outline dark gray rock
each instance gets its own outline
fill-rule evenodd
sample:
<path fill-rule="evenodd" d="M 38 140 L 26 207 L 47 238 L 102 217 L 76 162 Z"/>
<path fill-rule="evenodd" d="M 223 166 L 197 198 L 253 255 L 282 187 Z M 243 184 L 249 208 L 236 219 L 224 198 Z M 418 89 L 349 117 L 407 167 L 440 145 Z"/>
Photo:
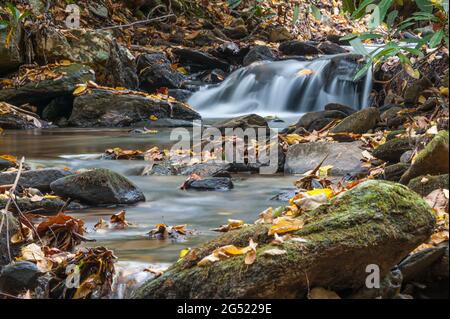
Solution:
<path fill-rule="evenodd" d="M 194 174 L 198 175 L 202 177 L 230 177 L 230 170 L 232 165 L 228 163 L 217 164 L 213 163 L 201 163 L 195 165 L 184 167 L 177 170 L 178 175 L 190 175 Z"/>
<path fill-rule="evenodd" d="M 170 96 L 174 98 L 178 101 L 181 102 L 186 103 L 192 95 L 193 94 L 191 91 L 183 89 L 169 89 L 169 96 Z"/>
<path fill-rule="evenodd" d="M 272 61 L 276 60 L 276 57 L 274 53 L 269 47 L 265 46 L 254 46 L 248 53 L 245 57 L 243 62 L 244 66 L 247 66 L 255 62 L 264 61 Z"/>
<path fill-rule="evenodd" d="M 379 112 L 377 108 L 369 107 L 351 115 L 344 119 L 344 120 L 331 130 L 332 133 L 343 133 L 345 132 L 350 133 L 363 134 L 368 132 L 369 130 L 374 129 L 379 121 Z"/>
<path fill-rule="evenodd" d="M 407 86 L 404 94 L 404 98 L 405 106 L 408 107 L 416 107 L 420 96 L 423 94 L 423 91 L 433 86 L 432 82 L 426 77 L 425 76 L 420 79 L 414 81 L 414 82 Z"/>
<path fill-rule="evenodd" d="M 33 290 L 37 285 L 37 281 L 38 277 L 42 274 L 34 263 L 27 261 L 19 261 L 6 266 L 2 270 L 0 277 L 0 291 L 15 296 L 28 290 Z"/>
<path fill-rule="evenodd" d="M 21 63 L 21 58 L 19 50 L 13 47 L 7 48 L 5 44 L 8 33 L 8 29 L 2 29 L 0 32 L 0 76 L 3 76 L 9 73 L 14 71 L 18 68 Z"/>
<path fill-rule="evenodd" d="M 286 157 L 285 168 L 285 174 L 302 174 L 315 168 L 328 154 L 328 157 L 322 165 L 332 165 L 331 175 L 338 176 L 342 176 L 360 171 L 361 167 L 362 152 L 360 142 L 344 143 L 314 142 L 310 143 L 298 144 L 289 147 Z"/>
<path fill-rule="evenodd" d="M 128 204 L 134 204 L 141 201 L 145 201 L 144 194 L 131 181 L 119 174 L 106 169 L 95 169 L 86 172 L 61 178 L 51 183 L 50 187 L 54 193 L 62 197 L 76 199 L 84 203 L 95 205 Z"/>
<path fill-rule="evenodd" d="M 17 165 L 13 162 L 0 158 L 0 172 L 16 166 Z"/>
<path fill-rule="evenodd" d="M 22 86 L 15 88 L 11 88 L 0 90 L 0 101 L 4 101 L 16 105 L 20 105 L 28 103 L 35 105 L 40 105 L 45 106 L 55 98 L 63 96 L 71 96 L 77 84 L 95 80 L 94 74 L 89 67 L 78 64 L 73 64 L 68 66 L 59 66 L 51 70 L 57 72 L 63 72 L 67 74 L 59 79 L 44 80 L 39 82 L 29 82 Z"/>
<path fill-rule="evenodd" d="M 303 128 L 309 131 L 311 131 L 311 126 L 315 121 L 329 119 L 327 120 L 339 119 L 343 119 L 347 117 L 347 114 L 344 113 L 338 110 L 327 110 L 325 111 L 309 112 L 303 115 L 300 119 L 295 125 L 297 129 L 299 128 Z M 326 124 L 322 126 L 323 128 Z"/>
<path fill-rule="evenodd" d="M 230 65 L 226 62 L 215 57 L 207 53 L 191 49 L 183 48 L 174 48 L 172 51 L 173 53 L 178 59 L 181 64 L 185 66 L 189 66 L 192 72 L 193 71 L 212 70 L 218 68 L 226 72 L 230 72 Z"/>
<path fill-rule="evenodd" d="M 164 87 L 171 89 L 176 89 L 180 88 L 184 79 L 184 75 L 178 71 L 172 68 L 171 63 L 163 53 L 156 53 L 154 54 L 143 54 L 138 57 L 137 69 L 138 71 L 140 83 L 140 89 L 151 92 L 159 88 Z"/>
<path fill-rule="evenodd" d="M 73 174 L 71 170 L 58 169 L 50 168 L 42 169 L 24 171 L 22 172 L 19 181 L 18 185 L 24 188 L 34 188 L 38 189 L 43 192 L 47 192 L 50 191 L 50 184 L 55 181 L 63 177 Z M 13 184 L 15 179 L 17 175 L 17 172 L 5 172 L 0 174 L 0 185 Z"/>
<path fill-rule="evenodd" d="M 4 129 L 21 130 L 41 128 L 46 128 L 50 126 L 48 122 L 42 121 L 36 114 L 32 115 L 23 111 L 19 108 L 15 108 L 10 104 L 4 102 L 0 102 L 0 127 Z"/>
<path fill-rule="evenodd" d="M 53 122 L 55 123 L 61 120 L 62 118 L 67 119 L 70 117 L 72 111 L 74 98 L 71 96 L 64 96 L 53 99 L 43 110 L 42 113 L 42 118 L 47 121 Z"/>
<path fill-rule="evenodd" d="M 69 121 L 71 125 L 79 127 L 124 127 L 134 125 L 140 125 L 153 126 L 158 125 L 164 120 L 170 121 L 174 120 L 191 121 L 196 119 L 200 119 L 200 115 L 195 111 L 185 104 L 177 101 L 169 101 L 136 94 L 116 94 L 112 91 L 95 89 L 90 93 L 75 98 L 73 111 Z M 153 115 L 157 117 L 159 121 L 151 121 L 150 118 Z"/>
<path fill-rule="evenodd" d="M 16 202 L 22 212 L 32 212 L 36 214 L 40 214 L 44 215 L 55 214 L 61 211 L 65 204 L 65 201 L 59 198 L 46 198 L 39 201 L 33 201 L 29 198 L 17 197 Z M 73 211 L 80 210 L 88 208 L 88 206 L 73 201 L 66 207 L 66 211 Z M 7 202 L 8 201 L 4 199 L 0 199 L 0 209 L 5 208 Z M 15 210 L 15 207 L 12 208 Z"/>
<path fill-rule="evenodd" d="M 401 137 L 403 138 L 397 138 L 390 140 L 376 148 L 373 152 L 373 154 L 376 158 L 392 163 L 396 163 L 400 162 L 401 156 L 406 152 L 414 149 L 416 142 L 416 138 Z"/>
<path fill-rule="evenodd" d="M 298 193 L 298 189 L 287 189 L 289 190 L 284 190 L 279 193 L 270 199 L 270 200 L 279 201 L 285 203 L 286 203 Z"/>
<path fill-rule="evenodd" d="M 288 41 L 280 44 L 279 49 L 283 54 L 288 55 L 296 55 L 300 56 L 309 55 L 315 55 L 320 53 L 319 49 L 317 48 L 315 43 L 311 42 L 301 42 L 303 41 L 291 40 L 293 41 Z"/>
<path fill-rule="evenodd" d="M 238 117 L 222 121 L 214 124 L 214 128 L 215 127 L 223 131 L 227 128 L 240 128 L 244 130 L 248 128 L 269 128 L 267 121 L 262 117 L 258 115 L 254 114 L 250 114 L 248 115 L 240 116 Z"/>
<path fill-rule="evenodd" d="M 435 190 L 440 189 L 449 189 L 449 174 L 442 174 L 444 175 L 432 176 L 430 175 L 420 176 L 411 180 L 407 186 L 411 189 L 423 196 L 427 196 L 428 195 Z"/>
<path fill-rule="evenodd" d="M 349 116 L 357 112 L 358 111 L 348 106 L 336 103 L 329 103 L 323 108 L 327 111 L 339 111 Z"/>
<path fill-rule="evenodd" d="M 398 182 L 401 178 L 403 174 L 407 171 L 410 166 L 409 164 L 399 163 L 385 167 L 384 178 L 389 181 Z"/>
<path fill-rule="evenodd" d="M 402 287 L 403 279 L 402 272 L 398 269 L 394 269 L 387 274 L 380 282 L 380 288 L 368 288 L 366 287 L 362 288 L 357 292 L 349 297 L 349 299 L 393 299 L 399 294 Z"/>
<path fill-rule="evenodd" d="M 231 178 L 223 177 L 214 177 L 210 178 L 203 179 L 197 180 L 195 180 L 191 182 L 188 182 L 186 189 L 191 189 L 203 191 L 218 191 L 229 190 L 233 188 L 233 182 L 232 184 Z"/>
<path fill-rule="evenodd" d="M 405 163 L 410 164 L 412 160 L 414 155 L 414 151 L 412 150 L 410 150 L 405 152 L 401 155 L 400 160 L 401 163 Z"/>
<path fill-rule="evenodd" d="M 419 281 L 425 277 L 430 270 L 432 265 L 438 261 L 444 256 L 446 249 L 448 249 L 448 241 L 447 245 L 442 245 L 430 248 L 427 248 L 416 253 L 410 255 L 399 264 L 399 268 L 403 275 L 405 282 L 415 281 Z"/>
<path fill-rule="evenodd" d="M 324 54 L 330 55 L 346 53 L 349 52 L 344 48 L 340 46 L 341 45 L 329 41 L 325 41 L 320 43 L 317 48 Z"/>

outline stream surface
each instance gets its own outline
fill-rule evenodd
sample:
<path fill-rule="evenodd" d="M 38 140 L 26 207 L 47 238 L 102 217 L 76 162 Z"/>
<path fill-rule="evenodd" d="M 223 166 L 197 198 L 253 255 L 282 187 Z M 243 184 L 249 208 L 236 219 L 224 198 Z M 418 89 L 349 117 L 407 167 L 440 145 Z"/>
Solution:
<path fill-rule="evenodd" d="M 121 263 L 137 263 L 148 266 L 164 267 L 178 259 L 180 250 L 197 245 L 219 235 L 211 229 L 227 223 L 227 219 L 240 219 L 253 224 L 260 212 L 270 206 L 277 207 L 282 203 L 270 200 L 282 189 L 290 189 L 296 177 L 248 175 L 244 174 L 233 178 L 235 186 L 233 190 L 224 192 L 211 192 L 183 191 L 178 188 L 186 178 L 185 176 L 133 176 L 130 172 L 146 164 L 142 161 L 113 161 L 96 159 L 96 155 L 103 153 L 108 148 L 119 147 L 126 149 L 140 149 L 145 150 L 155 146 L 166 149 L 175 142 L 170 140 L 170 129 L 159 129 L 158 134 L 146 135 L 131 135 L 127 129 L 50 129 L 46 130 L 15 131 L 7 130 L 0 140 L 0 153 L 16 155 L 18 157 L 25 156 L 27 163 L 33 168 L 55 167 L 76 169 L 87 168 L 107 168 L 125 175 L 137 185 L 145 194 L 147 201 L 134 206 L 125 207 L 127 220 L 134 225 L 124 230 L 95 231 L 94 226 L 100 218 L 108 221 L 112 214 L 118 213 L 122 208 L 92 208 L 80 211 L 70 212 L 72 216 L 83 219 L 86 223 L 87 237 L 97 241 L 88 245 L 104 246 L 113 250 Z M 157 223 L 165 223 L 169 225 L 187 224 L 189 230 L 195 230 L 195 234 L 183 241 L 161 240 L 149 239 L 146 235 Z M 291 122 L 276 125 L 285 126 Z"/>

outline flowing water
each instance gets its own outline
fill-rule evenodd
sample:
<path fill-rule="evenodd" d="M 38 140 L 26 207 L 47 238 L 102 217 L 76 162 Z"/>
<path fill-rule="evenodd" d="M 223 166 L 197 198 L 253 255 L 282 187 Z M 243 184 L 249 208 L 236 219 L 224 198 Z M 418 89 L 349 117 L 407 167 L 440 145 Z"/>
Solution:
<path fill-rule="evenodd" d="M 190 98 L 188 103 L 198 110 L 205 116 L 226 116 L 253 113 L 264 115 L 279 115 L 321 110 L 329 103 L 338 103 L 350 106 L 356 109 L 360 109 L 369 105 L 369 97 L 372 81 L 370 72 L 360 81 L 352 81 L 359 68 L 353 55 L 325 56 L 311 61 L 301 61 L 291 60 L 272 62 L 258 62 L 234 72 L 224 81 L 219 85 L 203 87 Z"/>

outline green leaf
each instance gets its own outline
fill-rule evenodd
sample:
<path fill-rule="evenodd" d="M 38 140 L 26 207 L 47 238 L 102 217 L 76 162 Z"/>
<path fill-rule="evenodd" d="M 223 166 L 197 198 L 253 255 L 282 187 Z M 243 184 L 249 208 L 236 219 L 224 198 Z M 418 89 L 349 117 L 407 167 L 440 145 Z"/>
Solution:
<path fill-rule="evenodd" d="M 311 4 L 310 6 L 310 10 L 312 14 L 316 20 L 322 20 L 322 15 L 320 11 L 315 5 Z"/>
<path fill-rule="evenodd" d="M 415 0 L 416 3 L 420 10 L 426 12 L 431 13 L 433 10 L 433 5 L 430 0 Z"/>
<path fill-rule="evenodd" d="M 386 25 L 387 23 L 388 27 L 392 28 L 395 22 L 395 20 L 398 16 L 398 10 L 394 10 L 389 13 L 386 20 Z"/>
<path fill-rule="evenodd" d="M 434 34 L 430 40 L 429 44 L 430 48 L 434 48 L 438 46 L 442 41 L 445 35 L 445 33 L 443 29 L 440 30 Z"/>
<path fill-rule="evenodd" d="M 364 0 L 356 10 L 356 11 L 353 12 L 352 17 L 354 19 L 359 19 L 363 17 L 365 15 L 366 11 L 366 7 L 374 2 L 374 0 Z"/>
<path fill-rule="evenodd" d="M 297 22 L 299 18 L 299 16 L 300 8 L 298 3 L 296 3 L 294 7 L 293 14 L 293 24 L 294 26 Z"/>
<path fill-rule="evenodd" d="M 367 72 L 371 69 L 372 65 L 372 60 L 369 60 L 364 66 L 364 67 L 359 70 L 353 79 L 354 82 L 358 81 L 367 74 Z"/>
<path fill-rule="evenodd" d="M 241 4 L 242 0 L 228 0 L 227 3 L 228 1 L 228 5 L 230 9 L 234 9 L 238 7 Z"/>

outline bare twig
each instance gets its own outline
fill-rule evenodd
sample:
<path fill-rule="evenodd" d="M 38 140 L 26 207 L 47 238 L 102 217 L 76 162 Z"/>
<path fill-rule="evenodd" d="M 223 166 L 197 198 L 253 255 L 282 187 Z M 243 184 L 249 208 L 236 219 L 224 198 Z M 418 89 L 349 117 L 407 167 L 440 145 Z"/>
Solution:
<path fill-rule="evenodd" d="M 174 14 L 169 14 L 160 17 L 149 19 L 137 21 L 132 23 L 114 26 L 105 27 L 97 29 L 98 30 L 107 30 L 111 29 L 124 28 L 133 27 L 137 25 L 146 24 L 152 22 L 163 20 L 170 17 L 175 16 Z"/>

